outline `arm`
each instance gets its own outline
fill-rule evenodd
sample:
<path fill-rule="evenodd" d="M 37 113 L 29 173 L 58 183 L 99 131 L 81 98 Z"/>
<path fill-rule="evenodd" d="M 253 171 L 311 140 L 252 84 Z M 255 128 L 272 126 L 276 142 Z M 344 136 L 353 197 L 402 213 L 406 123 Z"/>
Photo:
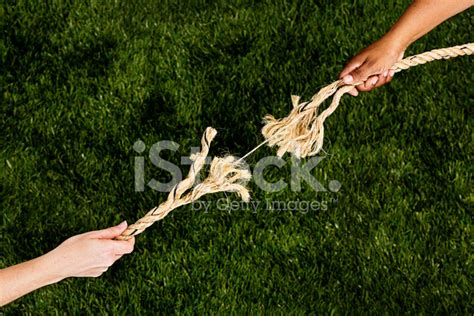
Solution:
<path fill-rule="evenodd" d="M 47 285 L 55 283 L 69 277 L 98 277 L 104 272 L 117 260 L 123 255 L 132 252 L 134 245 L 134 238 L 127 241 L 116 241 L 112 239 L 118 236 L 128 227 L 125 221 L 119 225 L 98 231 L 94 231 L 72 237 L 68 239 L 56 248 L 48 253 L 42 256 L 23 263 L 0 270 L 0 307 L 28 293 Z"/>
<path fill-rule="evenodd" d="M 414 0 L 410 6 L 400 18 L 383 37 L 366 48 L 353 58 L 349 62 L 341 72 L 340 76 L 346 84 L 365 82 L 350 92 L 353 95 L 358 95 L 357 90 L 362 91 L 369 91 L 382 85 L 388 82 L 393 78 L 394 72 L 389 70 L 396 62 L 403 58 L 404 52 L 408 46 L 440 24 L 451 17 L 469 8 L 474 4 L 474 0 Z"/>

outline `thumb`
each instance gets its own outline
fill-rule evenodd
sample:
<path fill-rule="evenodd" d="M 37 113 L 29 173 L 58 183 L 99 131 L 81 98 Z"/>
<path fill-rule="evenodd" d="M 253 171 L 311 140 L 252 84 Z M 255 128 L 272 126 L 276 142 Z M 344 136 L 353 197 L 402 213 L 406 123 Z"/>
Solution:
<path fill-rule="evenodd" d="M 360 54 L 351 59 L 346 65 L 339 75 L 339 78 L 342 79 L 345 84 L 351 84 L 355 82 L 351 74 L 353 71 L 364 65 L 366 58 L 364 55 Z"/>
<path fill-rule="evenodd" d="M 115 226 L 93 232 L 91 233 L 92 237 L 100 239 L 112 239 L 120 235 L 127 227 L 128 226 L 126 221 L 124 221 L 119 224 Z"/>
<path fill-rule="evenodd" d="M 356 83 L 360 83 L 366 81 L 369 77 L 369 76 L 373 75 L 373 72 L 371 68 L 365 64 L 364 64 L 360 67 L 355 69 L 349 74 L 345 77 L 344 76 L 344 81 L 346 84 L 346 79 L 347 77 L 351 77 L 352 81 L 351 83 L 355 84 Z"/>

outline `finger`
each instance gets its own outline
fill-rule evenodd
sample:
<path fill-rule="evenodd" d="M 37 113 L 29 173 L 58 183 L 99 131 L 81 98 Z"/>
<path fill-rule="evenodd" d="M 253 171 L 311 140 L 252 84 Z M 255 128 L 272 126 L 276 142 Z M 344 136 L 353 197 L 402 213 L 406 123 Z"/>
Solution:
<path fill-rule="evenodd" d="M 371 90 L 374 89 L 374 88 L 377 83 L 379 79 L 379 76 L 375 75 L 377 76 L 372 76 L 367 79 L 363 84 L 357 86 L 357 89 L 360 91 L 366 92 Z"/>
<path fill-rule="evenodd" d="M 355 97 L 358 96 L 359 93 L 357 89 L 355 87 L 353 88 L 352 89 L 348 91 L 348 95 L 349 94 Z"/>
<path fill-rule="evenodd" d="M 102 266 L 94 269 L 96 270 L 94 271 L 102 272 L 102 273 L 106 272 L 109 268 L 111 266 Z"/>
<path fill-rule="evenodd" d="M 76 277 L 98 277 L 102 275 L 107 269 L 109 267 L 98 267 L 96 268 L 88 269 L 88 270 L 81 272 L 73 276 Z"/>
<path fill-rule="evenodd" d="M 373 88 L 374 89 L 375 89 L 387 83 L 388 75 L 388 74 L 387 72 L 387 76 L 381 75 L 380 74 L 379 79 Z"/>
<path fill-rule="evenodd" d="M 101 268 L 98 268 L 90 270 L 86 276 L 91 277 L 97 277 L 101 276 L 104 272 L 105 271 Z"/>
<path fill-rule="evenodd" d="M 391 82 L 395 74 L 395 71 L 394 70 L 390 70 L 387 77 L 386 83 L 387 83 Z"/>
<path fill-rule="evenodd" d="M 130 239 L 126 241 L 120 240 L 114 240 L 106 241 L 110 250 L 110 252 L 114 254 L 115 255 L 119 255 L 128 254 L 132 252 L 134 248 L 135 238 Z"/>
<path fill-rule="evenodd" d="M 341 72 L 338 78 L 343 79 L 343 80 L 345 84 L 350 84 L 354 82 L 353 77 L 349 74 L 352 72 L 356 69 L 358 68 L 364 63 L 365 59 L 364 57 L 357 55 L 348 62 L 348 63 Z"/>
<path fill-rule="evenodd" d="M 90 236 L 94 238 L 107 239 L 111 239 L 119 236 L 127 227 L 128 226 L 126 221 L 124 221 L 118 225 L 101 230 L 90 232 Z"/>
<path fill-rule="evenodd" d="M 364 82 L 368 80 L 370 76 L 375 75 L 376 73 L 373 68 L 366 62 L 358 68 L 354 69 L 349 75 L 346 76 L 351 76 L 353 80 L 353 83 L 357 83 Z"/>
<path fill-rule="evenodd" d="M 386 80 L 386 84 L 387 83 L 391 82 L 394 77 L 395 76 L 392 76 L 388 75 Z"/>

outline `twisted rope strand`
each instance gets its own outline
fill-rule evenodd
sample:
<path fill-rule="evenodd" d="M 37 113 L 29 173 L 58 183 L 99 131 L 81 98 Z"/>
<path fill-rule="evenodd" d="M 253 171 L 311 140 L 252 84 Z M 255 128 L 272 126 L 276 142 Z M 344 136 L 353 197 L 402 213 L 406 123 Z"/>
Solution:
<path fill-rule="evenodd" d="M 469 44 L 460 45 L 452 47 L 446 48 L 436 49 L 416 55 L 408 57 L 394 64 L 392 68 L 395 72 L 397 72 L 419 65 L 434 61 L 435 60 L 448 59 L 460 56 L 468 55 L 472 55 L 474 51 L 474 43 L 467 43 Z"/>
<path fill-rule="evenodd" d="M 128 227 L 116 240 L 127 240 L 140 233 L 157 221 L 161 220 L 173 210 L 181 206 L 191 203 L 206 194 L 226 191 L 227 192 L 236 192 L 244 201 L 248 202 L 250 198 L 249 193 L 245 186 L 251 177 L 250 172 L 244 162 L 237 161 L 237 157 L 229 156 L 221 158 L 215 157 L 211 163 L 209 174 L 205 180 L 191 189 L 195 183 L 197 176 L 203 167 L 209 151 L 210 144 L 217 133 L 215 129 L 208 127 L 203 136 L 201 142 L 201 151 L 191 156 L 192 163 L 187 177 L 172 188 L 168 196 L 167 200 L 151 210 L 136 222 Z"/>

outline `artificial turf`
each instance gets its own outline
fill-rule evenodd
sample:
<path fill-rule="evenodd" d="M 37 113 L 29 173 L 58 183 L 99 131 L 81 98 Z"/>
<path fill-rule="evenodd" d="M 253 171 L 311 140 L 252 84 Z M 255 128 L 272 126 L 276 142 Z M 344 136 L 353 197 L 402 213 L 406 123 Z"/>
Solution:
<path fill-rule="evenodd" d="M 321 87 L 335 80 L 344 63 L 361 49 L 381 36 L 405 9 L 410 1 L 275 1 L 271 2 L 235 1 L 47 1 L 2 1 L 0 8 L 1 108 L 0 192 L 1 226 L 0 268 L 22 262 L 50 250 L 69 236 L 110 226 L 126 219 L 131 223 L 167 197 L 149 188 L 136 193 L 134 183 L 134 158 L 141 155 L 146 159 L 145 179 L 169 180 L 169 174 L 151 164 L 147 156 L 152 143 L 169 139 L 181 145 L 176 152 L 164 152 L 164 158 L 177 164 L 198 142 L 206 126 L 214 126 L 219 132 L 211 149 L 212 156 L 230 153 L 241 155 L 264 139 L 260 136 L 261 119 L 267 112 L 281 118 L 291 110 L 290 93 L 307 99 Z M 473 267 L 472 240 L 472 154 L 472 57 L 461 57 L 453 60 L 436 62 L 399 73 L 389 85 L 356 98 L 344 97 L 341 106 L 326 122 L 325 157 L 311 173 L 327 189 L 332 179 L 342 183 L 339 191 L 316 192 L 304 182 L 299 192 L 288 188 L 269 194 L 250 182 L 253 201 L 263 201 L 257 208 L 231 206 L 238 198 L 231 194 L 210 196 L 205 199 L 211 206 L 207 212 L 188 206 L 177 210 L 138 237 L 134 253 L 121 259 L 99 279 L 69 279 L 27 295 L 0 310 L 3 314 L 168 314 L 173 313 L 386 314 L 472 314 Z M 473 41 L 472 9 L 451 19 L 408 48 L 407 55 Z M 317 201 L 321 207 L 310 211 L 270 208 L 271 201 Z M 285 156 L 286 166 L 266 169 L 267 181 L 290 180 L 292 159 Z M 266 147 L 247 160 L 251 165 L 276 151 Z M 148 148 L 140 155 L 132 147 L 140 138 Z"/>

